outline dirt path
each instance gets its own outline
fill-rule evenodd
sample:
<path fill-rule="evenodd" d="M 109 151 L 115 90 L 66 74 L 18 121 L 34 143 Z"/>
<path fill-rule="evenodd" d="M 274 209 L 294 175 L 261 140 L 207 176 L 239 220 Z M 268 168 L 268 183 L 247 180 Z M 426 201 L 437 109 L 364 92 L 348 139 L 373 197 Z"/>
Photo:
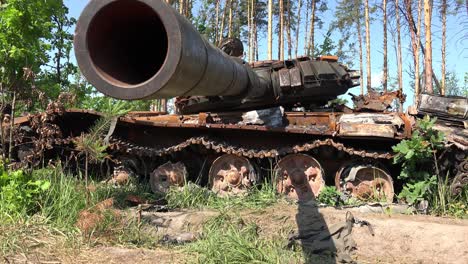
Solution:
<path fill-rule="evenodd" d="M 363 213 L 353 211 L 352 213 L 356 218 L 369 221 L 376 235 L 372 236 L 368 228 L 356 226 L 353 228 L 352 235 L 357 245 L 353 258 L 359 263 L 458 263 L 463 264 L 468 263 L 468 220 L 463 220 L 417 215 L 387 214 Z M 260 227 L 261 235 L 280 238 L 286 241 L 289 233 L 297 230 L 296 216 L 297 212 L 297 206 L 285 203 L 281 203 L 263 210 L 250 210 L 239 212 L 245 220 L 254 222 Z M 187 211 L 185 212 L 155 213 L 146 215 L 160 231 L 173 234 L 186 231 L 195 232 L 199 231 L 203 222 L 218 213 L 211 211 Z M 106 248 L 104 249 L 93 249 L 90 253 L 97 252 L 98 260 L 94 263 L 118 263 L 126 257 L 130 260 L 135 258 L 140 264 L 155 258 L 164 263 L 180 263 L 187 262 L 182 252 L 172 252 L 167 249 L 160 249 L 153 251 L 139 250 Z M 339 210 L 332 208 L 319 208 L 319 212 L 328 226 L 345 221 L 347 210 Z M 109 261 L 103 262 L 102 258 Z"/>
<path fill-rule="evenodd" d="M 373 237 L 368 228 L 355 226 L 352 233 L 358 249 L 354 251 L 353 258 L 359 263 L 458 263 L 463 264 L 468 263 L 468 220 L 461 220 L 427 216 L 392 214 L 382 214 L 353 212 L 354 217 L 371 223 L 375 233 Z M 55 254 L 43 252 L 42 257 L 36 262 L 34 258 L 25 259 L 21 257 L 10 259 L 9 263 L 39 263 L 46 260 L 50 263 L 180 263 L 194 262 L 193 258 L 181 251 L 162 246 L 153 250 L 145 249 L 114 247 L 104 247 L 84 248 L 69 254 L 62 252 Z M 297 206 L 284 203 L 280 203 L 274 206 L 261 210 L 248 210 L 232 213 L 239 213 L 246 222 L 254 222 L 259 226 L 260 236 L 278 238 L 287 242 L 288 235 L 298 229 L 296 221 Z M 146 213 L 145 217 L 157 231 L 155 237 L 161 232 L 172 234 L 187 232 L 199 232 L 206 220 L 218 214 L 215 211 L 183 211 L 164 213 Z M 331 208 L 319 208 L 319 212 L 323 217 L 324 221 L 328 227 L 346 220 L 346 210 L 338 210 Z"/>
<path fill-rule="evenodd" d="M 352 212 L 356 218 L 369 221 L 373 227 L 376 236 L 371 235 L 367 227 L 354 227 L 352 235 L 357 244 L 354 258 L 360 263 L 458 263 L 462 264 L 468 263 L 468 220 L 462 220 L 413 215 L 393 215 L 360 213 Z M 266 234 L 273 234 L 278 231 L 278 226 L 288 227 L 295 226 L 295 220 L 297 209 L 291 205 L 279 205 L 260 212 L 250 212 L 245 215 L 257 223 Z M 320 212 L 329 226 L 345 220 L 346 211 L 329 208 L 321 208 Z"/>

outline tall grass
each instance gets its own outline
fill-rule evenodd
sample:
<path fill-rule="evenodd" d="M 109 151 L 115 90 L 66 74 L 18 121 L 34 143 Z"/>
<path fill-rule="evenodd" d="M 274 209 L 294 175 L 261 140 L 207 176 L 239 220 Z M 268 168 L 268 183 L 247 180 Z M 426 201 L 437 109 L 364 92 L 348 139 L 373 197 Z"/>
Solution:
<path fill-rule="evenodd" d="M 79 212 L 85 208 L 86 204 L 85 186 L 74 177 L 65 175 L 65 174 L 58 170 L 47 169 L 43 169 L 34 172 L 36 177 L 49 180 L 51 184 L 49 189 L 40 196 L 40 208 L 41 206 L 40 214 L 50 223 L 59 228 L 72 228 L 76 222 Z"/>
<path fill-rule="evenodd" d="M 430 197 L 429 202 L 431 205 L 431 213 L 436 215 L 445 216 L 451 216 L 459 218 L 468 218 L 468 187 L 465 187 L 460 194 L 456 195 L 452 195 L 450 188 L 450 181 L 448 176 L 443 179 L 439 178 L 437 186 L 434 191 Z"/>
<path fill-rule="evenodd" d="M 202 237 L 196 242 L 187 246 L 186 249 L 188 252 L 195 253 L 198 263 L 301 263 L 302 253 L 298 250 L 292 251 L 286 248 L 286 241 L 283 236 L 271 239 L 261 238 L 259 227 L 253 223 L 246 223 L 241 217 L 222 213 L 219 216 L 215 217 L 207 222 L 203 229 Z"/>
<path fill-rule="evenodd" d="M 77 223 L 82 212 L 93 209 L 97 204 L 112 197 L 114 207 L 126 208 L 126 199 L 129 194 L 135 194 L 150 200 L 158 198 L 151 194 L 149 186 L 132 183 L 125 186 L 118 187 L 90 181 L 87 187 L 78 176 L 65 174 L 60 167 L 36 170 L 27 176 L 31 179 L 49 183 L 47 189 L 42 191 L 33 197 L 32 202 L 28 203 L 30 208 L 22 209 L 13 214 L 5 210 L 0 210 L 0 256 L 22 253 L 27 255 L 29 251 L 41 248 L 41 252 L 45 247 L 52 248 L 57 247 L 62 248 L 72 246 L 78 246 L 85 242 L 92 245 L 96 243 L 120 244 L 147 247 L 154 247 L 157 242 L 157 238 L 151 236 L 134 216 L 131 217 L 124 212 L 120 214 L 112 214 L 116 211 L 111 208 L 107 211 L 100 212 L 104 217 L 100 218 L 96 226 L 92 227 L 91 234 L 78 230 Z M 0 209 L 10 204 L 0 199 Z M 16 191 L 22 191 L 18 187 Z"/>
<path fill-rule="evenodd" d="M 273 186 L 269 184 L 265 184 L 261 187 L 257 186 L 253 187 L 244 195 L 240 195 L 223 197 L 219 197 L 212 191 L 190 182 L 179 188 L 171 188 L 166 196 L 168 203 L 171 208 L 203 208 L 222 209 L 230 207 L 255 208 L 253 209 L 263 208 L 273 204 L 278 201 L 279 197 Z"/>

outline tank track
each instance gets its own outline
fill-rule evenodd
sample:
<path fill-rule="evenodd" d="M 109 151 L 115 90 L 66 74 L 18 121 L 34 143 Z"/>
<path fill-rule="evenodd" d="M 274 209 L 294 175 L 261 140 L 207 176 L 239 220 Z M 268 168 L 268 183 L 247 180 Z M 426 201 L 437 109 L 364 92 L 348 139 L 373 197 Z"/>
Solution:
<path fill-rule="evenodd" d="M 317 140 L 307 143 L 290 147 L 282 147 L 279 149 L 251 149 L 232 145 L 227 142 L 221 142 L 211 139 L 207 136 L 188 138 L 186 141 L 168 148 L 154 148 L 138 146 L 122 139 L 112 138 L 109 148 L 115 151 L 124 152 L 130 154 L 147 156 L 152 157 L 168 155 L 180 151 L 193 145 L 200 145 L 208 149 L 214 150 L 218 153 L 232 154 L 249 158 L 272 158 L 295 153 L 307 152 L 323 146 L 329 146 L 353 156 L 358 156 L 362 158 L 383 159 L 389 159 L 393 158 L 393 154 L 389 152 L 370 152 L 363 150 L 358 150 L 351 147 L 346 147 L 344 144 L 336 142 L 331 139 Z"/>
<path fill-rule="evenodd" d="M 212 139 L 207 136 L 201 136 L 199 137 L 192 137 L 181 143 L 167 148 L 156 148 L 139 146 L 123 139 L 114 137 L 110 138 L 109 150 L 122 153 L 140 156 L 155 157 L 159 157 L 179 152 L 194 145 L 199 145 L 209 150 L 213 150 L 219 153 L 232 154 L 249 158 L 273 158 L 285 155 L 306 152 L 325 146 L 330 146 L 351 156 L 355 156 L 363 158 L 380 159 L 390 160 L 395 155 L 390 152 L 371 152 L 364 150 L 359 150 L 351 147 L 347 147 L 343 144 L 335 141 L 331 139 L 317 140 L 307 143 L 290 147 L 282 147 L 279 149 L 252 149 L 236 146 L 224 141 L 222 142 Z M 60 146 L 72 144 L 77 137 L 70 137 L 63 139 L 54 139 L 55 145 Z"/>

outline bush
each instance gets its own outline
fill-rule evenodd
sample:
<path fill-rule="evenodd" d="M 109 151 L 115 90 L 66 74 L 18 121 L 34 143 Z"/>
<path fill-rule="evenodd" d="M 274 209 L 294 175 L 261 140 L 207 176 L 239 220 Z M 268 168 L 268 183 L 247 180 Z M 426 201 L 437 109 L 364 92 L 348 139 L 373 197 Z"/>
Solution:
<path fill-rule="evenodd" d="M 50 188 L 50 182 L 46 180 L 42 180 L 34 179 L 33 174 L 26 173 L 22 170 L 9 171 L 2 162 L 0 164 L 0 219 L 9 218 L 15 219 L 19 217 L 29 215 L 35 213 L 39 209 L 38 202 L 40 195 Z"/>
<path fill-rule="evenodd" d="M 437 119 L 431 119 L 427 116 L 422 119 L 417 121 L 416 129 L 413 133 L 411 139 L 401 141 L 399 144 L 393 147 L 396 154 L 394 158 L 394 163 L 402 163 L 402 170 L 398 178 L 404 180 L 405 184 L 401 192 L 398 197 L 411 204 L 415 203 L 422 200 L 427 200 L 433 194 L 437 187 L 438 168 L 436 159 L 437 151 L 441 150 L 444 146 L 444 137 L 442 133 L 432 128 Z"/>
<path fill-rule="evenodd" d="M 333 186 L 325 186 L 322 190 L 317 198 L 318 202 L 328 205 L 333 206 L 337 206 L 341 204 L 342 204 L 342 202 L 340 198 L 341 197 L 341 193 Z"/>

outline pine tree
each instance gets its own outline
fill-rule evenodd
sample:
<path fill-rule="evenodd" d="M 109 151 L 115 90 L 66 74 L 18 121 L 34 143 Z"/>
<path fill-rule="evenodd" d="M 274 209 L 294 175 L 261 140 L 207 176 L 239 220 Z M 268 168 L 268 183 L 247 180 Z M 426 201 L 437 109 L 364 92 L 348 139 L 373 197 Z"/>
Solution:
<path fill-rule="evenodd" d="M 284 60 L 284 0 L 279 0 L 279 32 L 278 37 L 279 41 L 278 50 L 278 54 L 279 60 Z"/>
<path fill-rule="evenodd" d="M 363 9 L 361 0 L 340 0 L 337 4 L 335 12 L 335 20 L 332 24 L 333 27 L 338 29 L 341 33 L 341 39 L 339 45 L 339 47 L 343 46 L 345 41 L 351 43 L 350 47 L 354 50 L 356 46 L 353 44 L 357 41 L 358 46 L 357 51 L 359 55 L 359 63 L 361 76 L 360 79 L 361 90 L 361 94 L 364 94 L 364 86 L 362 74 L 363 74 L 363 64 L 362 31 L 362 19 Z"/>
<path fill-rule="evenodd" d="M 286 29 L 288 48 L 288 59 L 291 59 L 292 57 L 292 45 L 291 32 L 291 28 L 292 24 L 291 23 L 292 19 L 291 18 L 292 14 L 291 9 L 291 2 L 290 0 L 286 0 L 286 8 L 287 14 L 286 25 Z"/>
<path fill-rule="evenodd" d="M 387 31 L 387 0 L 383 0 L 382 2 L 383 18 L 383 75 L 382 79 L 383 89 L 384 92 L 387 92 L 388 86 L 388 52 Z"/>
<path fill-rule="evenodd" d="M 299 0 L 298 4 L 298 8 L 297 12 L 298 16 L 298 19 L 295 30 L 296 31 L 295 34 L 295 52 L 294 52 L 296 59 L 298 56 L 299 38 L 300 29 L 301 19 L 301 18 L 302 0 Z"/>
<path fill-rule="evenodd" d="M 410 32 L 412 52 L 413 56 L 414 66 L 414 73 L 415 95 L 415 102 L 417 103 L 418 98 L 420 90 L 420 74 L 419 59 L 420 37 L 421 11 L 421 0 L 418 0 L 417 13 L 418 26 L 414 27 L 413 25 L 416 25 L 412 9 L 412 0 L 404 0 L 405 6 L 405 11 L 404 15 L 409 23 L 408 27 Z"/>
<path fill-rule="evenodd" d="M 311 8 L 310 25 L 307 46 L 307 55 L 310 56 L 314 56 L 314 48 L 315 42 L 315 25 L 316 11 L 316 7 L 317 5 L 316 0 L 311 0 Z"/>
<path fill-rule="evenodd" d="M 364 5 L 365 3 L 365 20 L 366 40 L 366 56 L 367 76 L 366 74 L 367 80 L 367 87 L 368 93 L 371 89 L 371 54 L 370 33 L 370 24 L 369 7 L 368 0 L 365 0 Z"/>
<path fill-rule="evenodd" d="M 273 0 L 268 0 L 268 60 L 272 60 L 272 50 L 273 32 Z"/>
<path fill-rule="evenodd" d="M 447 0 L 442 0 L 441 6 L 441 10 L 442 30 L 442 36 L 441 57 L 441 91 L 441 95 L 445 95 L 446 91 L 446 32 L 447 12 Z"/>
<path fill-rule="evenodd" d="M 432 76 L 432 32 L 431 28 L 432 22 L 431 20 L 432 16 L 432 10 L 433 0 L 424 0 L 424 14 L 425 36 L 425 56 L 424 60 L 425 74 L 424 72 L 425 80 L 425 91 L 430 94 L 434 93 L 433 89 Z"/>
<path fill-rule="evenodd" d="M 398 89 L 402 94 L 403 92 L 403 81 L 402 66 L 403 68 L 402 61 L 401 40 L 401 32 L 400 19 L 399 0 L 395 0 L 395 6 L 396 6 L 395 10 L 397 29 L 397 62 L 398 82 Z M 400 99 L 399 104 L 399 111 L 402 112 L 403 110 L 403 104 Z"/>

